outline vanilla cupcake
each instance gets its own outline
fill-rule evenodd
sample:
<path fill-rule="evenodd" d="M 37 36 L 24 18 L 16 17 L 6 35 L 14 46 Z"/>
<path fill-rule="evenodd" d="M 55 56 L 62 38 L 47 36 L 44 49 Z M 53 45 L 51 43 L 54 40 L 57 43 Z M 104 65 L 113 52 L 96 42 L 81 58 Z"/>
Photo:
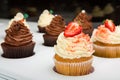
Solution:
<path fill-rule="evenodd" d="M 88 34 L 83 34 L 85 33 L 81 32 L 82 28 L 80 25 L 75 22 L 72 22 L 67 25 L 69 26 L 67 26 L 65 31 L 60 34 L 57 40 L 57 45 L 54 46 L 55 52 L 54 58 L 55 66 L 56 71 L 61 74 L 66 75 L 75 76 L 84 75 L 88 74 L 92 72 L 92 65 L 93 57 L 92 55 L 94 51 L 93 49 L 92 42 L 90 42 L 90 36 L 89 38 Z"/>
<path fill-rule="evenodd" d="M 95 50 L 94 56 L 95 55 L 101 57 L 111 58 L 115 58 L 120 57 L 120 26 L 115 26 L 113 22 L 110 20 L 106 20 L 103 25 L 101 25 L 96 29 L 94 29 L 91 39 L 93 42 L 94 43 L 93 46 Z"/>
<path fill-rule="evenodd" d="M 38 22 L 38 26 L 39 32 L 44 33 L 45 31 L 45 27 L 49 25 L 50 25 L 51 22 L 54 17 L 55 16 L 51 14 L 48 10 L 44 10 L 40 16 Z"/>

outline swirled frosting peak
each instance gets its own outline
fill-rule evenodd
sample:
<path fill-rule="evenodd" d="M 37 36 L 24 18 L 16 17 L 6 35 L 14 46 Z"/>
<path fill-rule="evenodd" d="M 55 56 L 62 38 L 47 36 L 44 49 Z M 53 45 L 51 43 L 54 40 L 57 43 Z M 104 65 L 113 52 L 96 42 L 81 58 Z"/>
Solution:
<path fill-rule="evenodd" d="M 91 19 L 92 17 L 88 15 L 85 11 L 86 10 L 82 10 L 75 18 L 74 21 L 78 23 L 78 24 L 82 26 L 83 30 L 92 28 L 92 24 Z"/>
<path fill-rule="evenodd" d="M 15 18 L 11 20 L 9 25 L 8 29 L 6 29 L 5 43 L 10 45 L 13 46 L 21 46 L 29 43 L 32 42 L 32 34 L 31 34 L 29 29 L 27 25 L 26 26 L 26 22 L 25 19 L 24 19 L 22 14 L 20 13 L 19 13 L 14 17 Z"/>
<path fill-rule="evenodd" d="M 24 18 L 23 14 L 19 12 L 19 13 L 16 14 L 16 16 L 14 16 L 14 18 L 9 21 L 8 29 L 10 27 L 13 21 L 20 21 L 21 20 L 24 24 L 25 26 L 29 28 L 29 25 L 27 24 L 25 19 Z"/>
<path fill-rule="evenodd" d="M 38 22 L 38 26 L 43 27 L 45 27 L 49 25 L 54 17 L 54 15 L 50 14 L 51 13 L 47 10 L 44 10 L 42 14 L 40 16 Z"/>
<path fill-rule="evenodd" d="M 92 55 L 94 51 L 93 49 L 92 42 L 90 42 L 90 38 L 86 33 L 85 35 L 82 31 L 81 33 L 73 37 L 66 37 L 65 38 L 64 33 L 61 33 L 58 38 L 57 41 L 57 45 L 54 46 L 55 51 L 56 55 L 57 53 L 60 57 L 65 58 L 71 59 L 83 57 L 88 57 Z"/>
<path fill-rule="evenodd" d="M 49 25 L 44 29 L 46 29 L 46 33 L 50 35 L 57 36 L 62 32 L 64 31 L 65 27 L 65 22 L 63 18 L 59 15 L 56 15 L 51 22 L 50 25 Z"/>
<path fill-rule="evenodd" d="M 91 39 L 93 42 L 99 41 L 100 42 L 110 44 L 120 44 L 120 26 L 116 26 L 116 28 L 114 32 L 111 32 L 107 27 L 106 29 L 105 25 L 101 25 L 96 29 L 94 29 Z"/>

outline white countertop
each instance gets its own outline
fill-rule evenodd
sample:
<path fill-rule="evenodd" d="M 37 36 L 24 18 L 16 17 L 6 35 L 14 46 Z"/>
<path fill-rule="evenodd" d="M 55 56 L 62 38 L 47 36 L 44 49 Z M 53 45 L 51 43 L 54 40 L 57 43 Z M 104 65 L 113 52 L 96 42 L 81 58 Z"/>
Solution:
<path fill-rule="evenodd" d="M 30 24 L 30 29 L 33 34 L 34 37 L 33 38 L 36 43 L 34 51 L 35 53 L 35 55 L 27 58 L 15 59 L 10 59 L 4 58 L 0 56 L 0 76 L 0 80 L 120 80 L 120 58 L 115 59 L 111 59 L 96 57 L 94 56 L 93 66 L 95 70 L 94 71 L 94 72 L 88 75 L 82 76 L 65 76 L 57 73 L 53 71 L 54 64 L 53 59 L 54 51 L 53 47 L 49 47 L 42 45 L 43 41 L 42 33 L 38 33 L 37 23 L 33 22 L 28 22 L 29 26 Z M 5 35 L 5 30 L 8 24 L 8 20 L 0 19 L 0 43 L 3 42 Z M 0 48 L 0 55 L 3 53 L 1 47 Z"/>

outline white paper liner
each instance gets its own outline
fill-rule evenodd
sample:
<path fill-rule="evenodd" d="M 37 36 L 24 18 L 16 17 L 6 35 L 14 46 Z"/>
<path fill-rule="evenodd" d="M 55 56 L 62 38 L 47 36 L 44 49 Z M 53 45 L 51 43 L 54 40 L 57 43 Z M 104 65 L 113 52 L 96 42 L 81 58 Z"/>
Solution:
<path fill-rule="evenodd" d="M 103 46 L 95 44 L 94 43 L 93 47 L 95 51 L 94 55 L 101 57 L 112 58 L 118 58 L 119 57 L 120 59 L 120 46 L 105 46 L 101 45 Z"/>
<path fill-rule="evenodd" d="M 76 76 L 85 75 L 91 73 L 92 63 L 93 59 L 91 58 L 90 60 L 82 62 L 73 62 L 75 63 L 64 62 L 56 61 L 58 60 L 54 59 L 56 71 L 61 74 L 65 75 Z"/>

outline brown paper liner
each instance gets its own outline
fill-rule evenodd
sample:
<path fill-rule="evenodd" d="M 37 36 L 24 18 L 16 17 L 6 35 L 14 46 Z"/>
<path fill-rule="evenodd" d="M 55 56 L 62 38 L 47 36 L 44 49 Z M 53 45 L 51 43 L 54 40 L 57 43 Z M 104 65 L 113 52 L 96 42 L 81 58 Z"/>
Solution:
<path fill-rule="evenodd" d="M 78 76 L 85 75 L 91 73 L 92 65 L 92 60 L 93 62 L 92 56 L 89 60 L 77 62 L 63 62 L 59 61 L 54 58 L 55 66 L 56 71 L 61 74 L 65 75 L 74 76 Z"/>
<path fill-rule="evenodd" d="M 94 43 L 93 45 L 95 52 L 93 55 L 101 57 L 110 58 L 120 58 L 120 45 L 113 45 L 100 43 L 96 42 L 98 43 Z"/>
<path fill-rule="evenodd" d="M 38 29 L 40 33 L 45 33 L 46 31 L 45 32 L 45 27 L 42 27 L 38 26 Z"/>
<path fill-rule="evenodd" d="M 58 36 L 53 36 L 46 34 L 43 35 L 44 43 L 42 43 L 46 46 L 54 46 L 56 43 Z"/>
<path fill-rule="evenodd" d="M 15 47 L 9 45 L 3 42 L 1 45 L 2 46 L 3 52 L 2 56 L 6 58 L 23 58 L 28 57 L 34 55 L 33 49 L 34 51 L 35 42 L 31 42 L 31 43 L 23 46 Z"/>

